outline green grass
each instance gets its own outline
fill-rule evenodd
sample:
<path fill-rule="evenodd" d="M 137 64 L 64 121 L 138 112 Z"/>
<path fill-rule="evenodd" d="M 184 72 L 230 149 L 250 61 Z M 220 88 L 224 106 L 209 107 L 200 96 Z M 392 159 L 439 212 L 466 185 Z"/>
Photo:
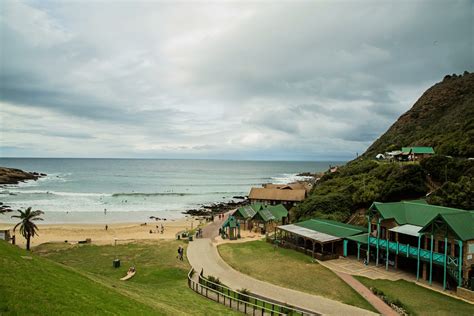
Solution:
<path fill-rule="evenodd" d="M 2 242 L 0 242 L 0 295 L 0 315 L 32 314 L 39 315 L 80 314 L 161 315 L 231 315 L 236 314 L 232 310 L 206 299 L 195 293 L 187 287 L 187 273 L 191 267 L 186 261 L 182 262 L 176 259 L 177 241 L 161 241 L 157 242 L 144 242 L 113 246 L 46 244 L 35 248 L 32 254 Z M 134 278 L 126 282 L 119 280 L 133 264 L 138 270 Z M 112 262 L 116 255 L 121 259 L 122 265 L 119 269 L 112 268 Z M 20 256 L 32 256 L 32 260 L 24 259 Z"/>
<path fill-rule="evenodd" d="M 397 299 L 407 307 L 409 313 L 413 315 L 474 315 L 474 305 L 465 302 L 431 290 L 404 280 L 391 281 L 378 279 L 374 280 L 359 276 L 355 276 L 359 281 L 368 287 L 374 287 L 383 292 L 387 296 L 392 299 Z"/>
<path fill-rule="evenodd" d="M 372 306 L 355 291 L 330 270 L 317 263 L 313 263 L 310 257 L 296 251 L 282 248 L 276 248 L 270 244 L 263 241 L 255 241 L 253 242 L 230 244 L 223 244 L 218 247 L 219 252 L 223 259 L 235 269 L 258 279 L 272 283 L 281 286 L 305 292 L 322 296 L 373 311 L 375 311 Z"/>

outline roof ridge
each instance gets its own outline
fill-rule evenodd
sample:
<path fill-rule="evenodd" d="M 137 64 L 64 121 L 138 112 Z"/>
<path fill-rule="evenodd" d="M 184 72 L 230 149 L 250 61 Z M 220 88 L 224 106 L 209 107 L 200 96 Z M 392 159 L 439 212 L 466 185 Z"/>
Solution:
<path fill-rule="evenodd" d="M 438 205 L 430 204 L 416 203 L 409 201 L 402 201 L 398 202 L 388 202 L 391 203 L 404 203 L 414 205 L 418 205 L 426 207 L 431 207 L 445 209 L 456 211 L 462 213 L 468 212 L 473 213 L 474 213 L 474 210 L 465 210 L 457 208 L 447 207 Z"/>
<path fill-rule="evenodd" d="M 328 224 L 332 226 L 338 227 L 342 227 L 341 226 L 335 225 L 332 220 L 327 220 L 323 221 L 323 222 Z M 344 228 L 346 228 L 352 230 L 357 230 L 356 228 L 344 226 Z M 352 224 L 341 223 L 343 222 L 337 222 L 337 223 L 345 225 L 350 225 Z M 321 219 L 310 219 L 312 220 L 319 221 L 323 219 Z M 336 222 L 335 220 L 334 222 Z M 331 222 L 328 222 L 329 221 Z"/>

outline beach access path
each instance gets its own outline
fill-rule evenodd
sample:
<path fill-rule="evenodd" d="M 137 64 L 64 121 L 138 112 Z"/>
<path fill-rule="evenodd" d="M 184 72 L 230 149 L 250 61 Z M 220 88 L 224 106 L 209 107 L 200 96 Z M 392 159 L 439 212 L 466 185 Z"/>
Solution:
<path fill-rule="evenodd" d="M 216 218 L 214 222 L 203 228 L 203 238 L 190 242 L 187 249 L 187 257 L 191 265 L 198 273 L 203 269 L 204 275 L 217 277 L 226 285 L 234 290 L 246 289 L 255 294 L 274 300 L 325 315 L 376 315 L 375 313 L 323 297 L 302 292 L 282 287 L 262 281 L 256 279 L 235 270 L 224 261 L 219 255 L 215 238 L 218 234 L 218 229 L 225 219 L 220 220 Z"/>

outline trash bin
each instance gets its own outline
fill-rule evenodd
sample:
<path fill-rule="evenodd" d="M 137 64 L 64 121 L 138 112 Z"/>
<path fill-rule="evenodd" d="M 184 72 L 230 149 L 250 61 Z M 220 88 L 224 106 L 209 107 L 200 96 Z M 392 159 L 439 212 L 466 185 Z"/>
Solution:
<path fill-rule="evenodd" d="M 113 262 L 113 267 L 115 268 L 119 268 L 120 266 L 120 259 L 115 259 Z"/>
<path fill-rule="evenodd" d="M 193 237 L 191 234 L 188 238 L 189 241 L 193 241 Z"/>

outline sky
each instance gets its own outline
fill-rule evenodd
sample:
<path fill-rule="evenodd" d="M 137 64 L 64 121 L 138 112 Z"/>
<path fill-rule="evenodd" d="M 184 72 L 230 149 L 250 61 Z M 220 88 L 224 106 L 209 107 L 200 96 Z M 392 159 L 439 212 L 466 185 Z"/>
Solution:
<path fill-rule="evenodd" d="M 474 70 L 473 1 L 217 1 L 213 2 L 195 1 L 21 1 L 2 0 L 0 7 L 0 157 L 91 157 L 277 160 L 349 160 L 361 153 L 415 103 L 425 90 L 448 74 Z"/>

